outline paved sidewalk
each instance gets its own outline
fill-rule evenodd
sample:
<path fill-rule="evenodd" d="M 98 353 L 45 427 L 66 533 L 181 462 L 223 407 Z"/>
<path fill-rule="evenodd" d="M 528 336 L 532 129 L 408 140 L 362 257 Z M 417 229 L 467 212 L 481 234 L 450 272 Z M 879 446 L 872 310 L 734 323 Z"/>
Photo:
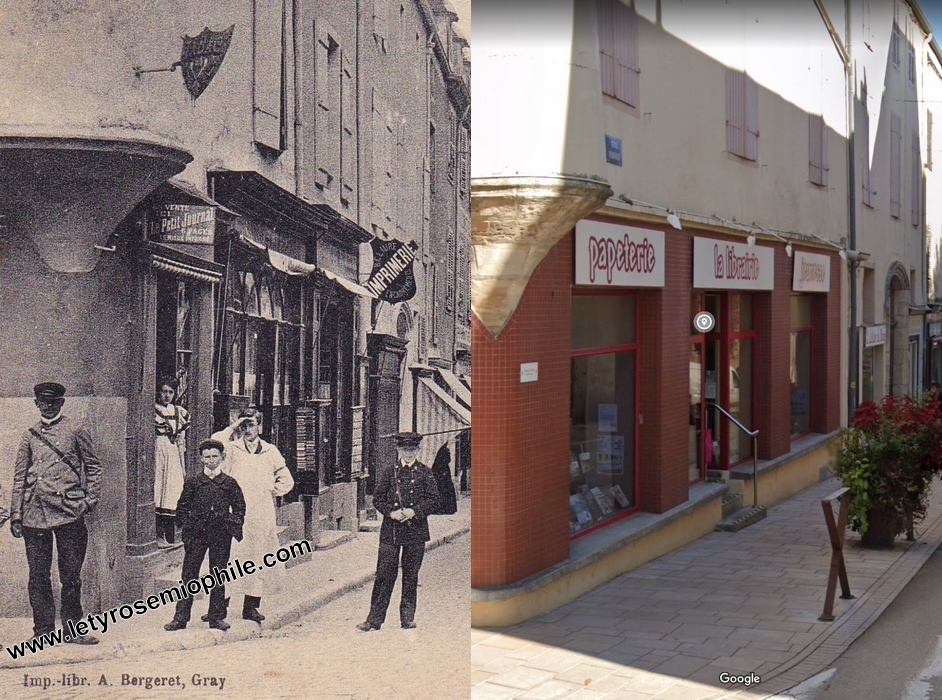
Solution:
<path fill-rule="evenodd" d="M 552 612 L 510 628 L 472 631 L 472 700 L 547 700 L 558 698 L 573 700 L 687 700 L 726 698 L 741 700 L 763 698 L 791 687 L 829 666 L 888 606 L 942 541 L 942 488 L 937 483 L 926 520 L 917 529 L 915 543 L 899 538 L 893 550 L 870 550 L 860 547 L 858 534 L 848 532 L 844 552 L 853 600 L 835 599 L 834 622 L 820 622 L 831 552 L 820 500 L 841 486 L 832 478 L 770 509 L 768 518 L 737 533 L 716 532 L 622 576 Z M 763 682 L 749 687 L 724 684 L 718 679 L 723 671 L 735 675 L 757 674 Z"/>
<path fill-rule="evenodd" d="M 193 649 L 265 636 L 270 632 L 293 622 L 348 592 L 371 583 L 374 578 L 379 532 L 360 532 L 355 539 L 328 550 L 316 551 L 309 555 L 310 561 L 290 567 L 280 592 L 262 598 L 261 612 L 267 617 L 261 625 L 241 619 L 241 599 L 231 601 L 227 621 L 233 626 L 226 632 L 211 630 L 198 619 L 206 610 L 208 599 L 202 595 L 196 599 L 189 625 L 185 630 L 169 633 L 162 626 L 173 617 L 173 605 L 109 624 L 108 632 L 97 635 L 101 642 L 95 646 L 59 645 L 13 660 L 5 648 L 0 653 L 0 668 L 31 667 L 54 664 L 129 657 L 158 652 Z M 427 550 L 443 545 L 470 532 L 471 498 L 459 498 L 457 514 L 449 516 L 437 515 L 429 518 L 431 540 L 427 545 Z M 6 647 L 32 637 L 32 620 L 27 618 L 0 619 L 0 643 Z M 363 609 L 363 619 L 369 610 Z"/>

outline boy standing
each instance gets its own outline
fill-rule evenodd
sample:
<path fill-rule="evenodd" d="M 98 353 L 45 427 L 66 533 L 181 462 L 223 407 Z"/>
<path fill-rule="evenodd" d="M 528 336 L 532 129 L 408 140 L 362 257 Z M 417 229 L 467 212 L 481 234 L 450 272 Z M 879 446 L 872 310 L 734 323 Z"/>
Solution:
<path fill-rule="evenodd" d="M 204 469 L 200 476 L 187 478 L 176 506 L 176 519 L 181 526 L 184 551 L 182 578 L 184 584 L 199 577 L 200 568 L 208 550 L 210 568 L 225 569 L 229 559 L 232 538 L 241 540 L 246 507 L 242 492 L 236 480 L 222 472 L 224 445 L 216 440 L 206 440 L 198 446 Z M 210 628 L 226 631 L 231 626 L 225 621 L 226 611 L 225 586 L 220 584 L 211 589 L 208 618 Z M 168 631 L 184 630 L 190 618 L 193 599 L 188 596 L 178 600 L 173 620 L 163 627 Z"/>

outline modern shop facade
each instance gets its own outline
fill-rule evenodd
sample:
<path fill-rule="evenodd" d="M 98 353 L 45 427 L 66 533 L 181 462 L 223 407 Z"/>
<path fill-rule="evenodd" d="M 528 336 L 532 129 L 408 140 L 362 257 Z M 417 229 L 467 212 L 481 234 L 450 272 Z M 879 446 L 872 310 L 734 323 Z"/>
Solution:
<path fill-rule="evenodd" d="M 713 481 L 726 482 L 750 503 L 754 448 L 760 467 L 760 503 L 767 505 L 782 497 L 781 481 L 817 481 L 818 473 L 800 458 L 821 449 L 840 424 L 840 258 L 831 247 L 794 244 L 790 257 L 781 242 L 765 238 L 750 245 L 741 233 L 717 229 L 663 228 L 648 220 L 626 218 L 612 205 L 577 223 L 550 251 L 534 273 L 499 342 L 478 336 L 474 362 L 498 368 L 477 392 L 481 421 L 503 425 L 503 440 L 474 442 L 475 464 L 502 464 L 503 472 L 491 468 L 482 490 L 494 496 L 494 512 L 511 504 L 500 504 L 501 492 L 539 500 L 540 524 L 526 532 L 509 516 L 485 518 L 475 534 L 487 542 L 486 554 L 472 560 L 475 624 L 504 624 L 556 606 L 568 597 L 557 589 L 560 573 L 582 551 L 617 540 L 638 528 L 631 520 L 690 506 Z M 712 407 L 715 403 L 758 434 L 758 443 Z M 703 310 L 711 313 L 716 325 L 704 333 L 693 321 Z M 511 432 L 525 445 L 527 469 L 513 464 L 518 457 Z M 518 405 L 541 408 L 521 415 Z M 581 586 L 576 573 L 567 585 Z M 537 475 L 534 465 L 547 465 Z"/>

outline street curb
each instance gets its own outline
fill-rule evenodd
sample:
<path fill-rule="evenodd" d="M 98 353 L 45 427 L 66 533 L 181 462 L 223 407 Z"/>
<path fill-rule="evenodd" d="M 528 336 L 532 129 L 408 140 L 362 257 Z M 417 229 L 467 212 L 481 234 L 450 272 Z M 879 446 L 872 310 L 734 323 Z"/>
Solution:
<path fill-rule="evenodd" d="M 823 632 L 794 658 L 763 675 L 762 688 L 757 690 L 739 689 L 720 697 L 724 700 L 768 700 L 827 669 L 876 621 L 921 569 L 928 559 L 942 544 L 942 512 L 923 531 L 923 536 L 911 544 L 877 581 L 864 591 L 836 621 L 833 626 Z M 837 637 L 836 641 L 830 641 L 832 637 Z M 907 569 L 900 574 L 900 569 Z"/>
<path fill-rule="evenodd" d="M 269 616 L 270 623 L 265 626 L 257 636 L 275 631 L 294 622 L 350 592 L 369 584 L 375 577 L 375 567 L 359 572 L 355 578 L 344 583 L 332 590 L 296 605 L 282 612 L 273 614 Z M 469 525 L 456 531 L 439 537 L 426 543 L 426 552 L 433 550 L 471 532 Z"/>

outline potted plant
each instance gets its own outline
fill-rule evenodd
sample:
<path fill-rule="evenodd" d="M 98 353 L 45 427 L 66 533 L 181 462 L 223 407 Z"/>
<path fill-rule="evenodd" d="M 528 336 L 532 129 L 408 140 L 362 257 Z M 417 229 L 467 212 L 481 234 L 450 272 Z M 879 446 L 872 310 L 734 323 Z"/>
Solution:
<path fill-rule="evenodd" d="M 869 401 L 862 403 L 854 413 L 850 427 L 842 431 L 837 462 L 837 473 L 851 492 L 848 516 L 851 529 L 861 534 L 863 544 L 869 546 L 892 546 L 896 537 L 905 530 L 913 540 L 913 527 L 925 517 L 929 491 L 934 477 L 942 472 L 942 416 L 937 392 L 928 392 L 916 398 L 887 396 L 879 404 Z"/>

